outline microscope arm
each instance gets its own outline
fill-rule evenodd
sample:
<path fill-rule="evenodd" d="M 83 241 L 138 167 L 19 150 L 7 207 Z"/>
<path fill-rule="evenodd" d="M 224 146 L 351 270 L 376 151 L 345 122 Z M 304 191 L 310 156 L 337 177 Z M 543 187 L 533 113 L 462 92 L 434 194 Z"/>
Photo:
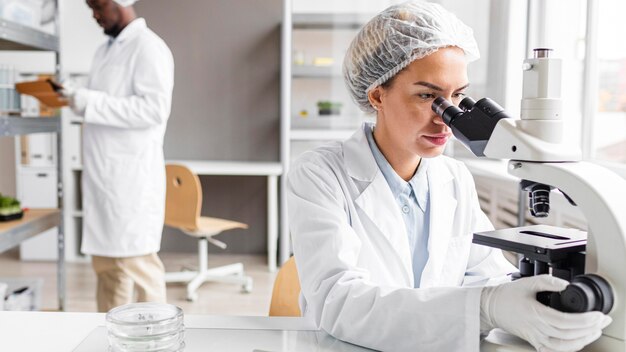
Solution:
<path fill-rule="evenodd" d="M 558 120 L 520 120 L 509 118 L 502 118 L 498 122 L 492 132 L 484 150 L 484 155 L 490 158 L 499 159 L 524 160 L 530 160 L 540 162 L 552 162 L 579 161 L 583 158 L 580 149 L 574 146 L 566 144 L 557 138 L 545 136 L 539 139 L 540 132 L 547 134 L 560 128 L 562 121 Z"/>

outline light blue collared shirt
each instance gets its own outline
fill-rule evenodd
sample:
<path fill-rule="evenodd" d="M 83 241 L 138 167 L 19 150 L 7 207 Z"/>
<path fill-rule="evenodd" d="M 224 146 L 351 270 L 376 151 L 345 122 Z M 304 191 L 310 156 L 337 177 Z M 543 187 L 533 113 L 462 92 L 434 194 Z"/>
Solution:
<path fill-rule="evenodd" d="M 428 165 L 428 159 L 422 158 L 416 172 L 408 182 L 402 179 L 393 169 L 374 141 L 373 134 L 374 124 L 367 124 L 365 129 L 366 135 L 370 148 L 378 166 L 385 178 L 400 208 L 407 231 L 412 258 L 414 279 L 414 287 L 420 287 L 421 277 L 429 255 L 428 251 L 429 219 L 430 214 L 428 181 L 426 172 Z"/>

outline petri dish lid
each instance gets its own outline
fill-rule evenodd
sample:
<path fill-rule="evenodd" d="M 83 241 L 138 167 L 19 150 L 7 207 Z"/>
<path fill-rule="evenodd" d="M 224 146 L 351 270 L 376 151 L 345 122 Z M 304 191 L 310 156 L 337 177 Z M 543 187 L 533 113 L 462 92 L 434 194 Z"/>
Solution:
<path fill-rule="evenodd" d="M 132 327 L 133 326 L 156 326 L 169 324 L 183 320 L 183 313 L 182 309 L 176 306 L 169 304 L 149 302 L 142 302 L 128 304 L 114 308 L 106 314 L 106 318 L 107 324 Z"/>

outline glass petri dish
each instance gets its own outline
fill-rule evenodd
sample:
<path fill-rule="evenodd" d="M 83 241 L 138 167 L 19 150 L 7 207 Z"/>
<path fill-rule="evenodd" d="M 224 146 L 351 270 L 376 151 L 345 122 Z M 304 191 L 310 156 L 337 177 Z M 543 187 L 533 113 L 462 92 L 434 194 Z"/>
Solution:
<path fill-rule="evenodd" d="M 184 330 L 177 331 L 167 334 L 162 334 L 158 336 L 130 337 L 121 337 L 108 333 L 108 339 L 110 348 L 108 349 L 112 352 L 174 352 L 183 351 L 185 346 L 184 339 Z"/>
<path fill-rule="evenodd" d="M 133 303 L 117 307 L 109 311 L 106 315 L 106 324 L 108 333 L 118 337 L 127 337 L 131 338 L 138 337 L 157 337 L 166 335 L 184 330 L 183 312 L 181 308 L 168 304 L 148 302 Z"/>

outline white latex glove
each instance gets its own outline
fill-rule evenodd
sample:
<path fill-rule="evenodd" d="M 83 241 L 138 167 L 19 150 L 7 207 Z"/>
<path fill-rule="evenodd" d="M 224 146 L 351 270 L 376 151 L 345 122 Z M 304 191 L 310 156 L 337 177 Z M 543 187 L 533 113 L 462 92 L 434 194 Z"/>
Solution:
<path fill-rule="evenodd" d="M 63 88 L 60 92 L 68 101 L 70 107 L 76 115 L 84 117 L 85 112 L 88 102 L 88 96 L 85 89 L 79 88 L 71 81 L 65 81 L 61 84 Z"/>
<path fill-rule="evenodd" d="M 536 292 L 547 291 L 562 291 L 569 285 L 567 281 L 548 275 L 540 275 L 514 281 L 497 286 L 485 287 L 482 292 L 481 299 L 481 327 L 494 328 L 501 328 L 526 340 L 540 352 L 569 352 L 578 351 L 601 336 L 602 329 L 611 323 L 612 319 L 600 312 L 572 313 L 561 312 L 544 305 L 536 300 Z"/>

